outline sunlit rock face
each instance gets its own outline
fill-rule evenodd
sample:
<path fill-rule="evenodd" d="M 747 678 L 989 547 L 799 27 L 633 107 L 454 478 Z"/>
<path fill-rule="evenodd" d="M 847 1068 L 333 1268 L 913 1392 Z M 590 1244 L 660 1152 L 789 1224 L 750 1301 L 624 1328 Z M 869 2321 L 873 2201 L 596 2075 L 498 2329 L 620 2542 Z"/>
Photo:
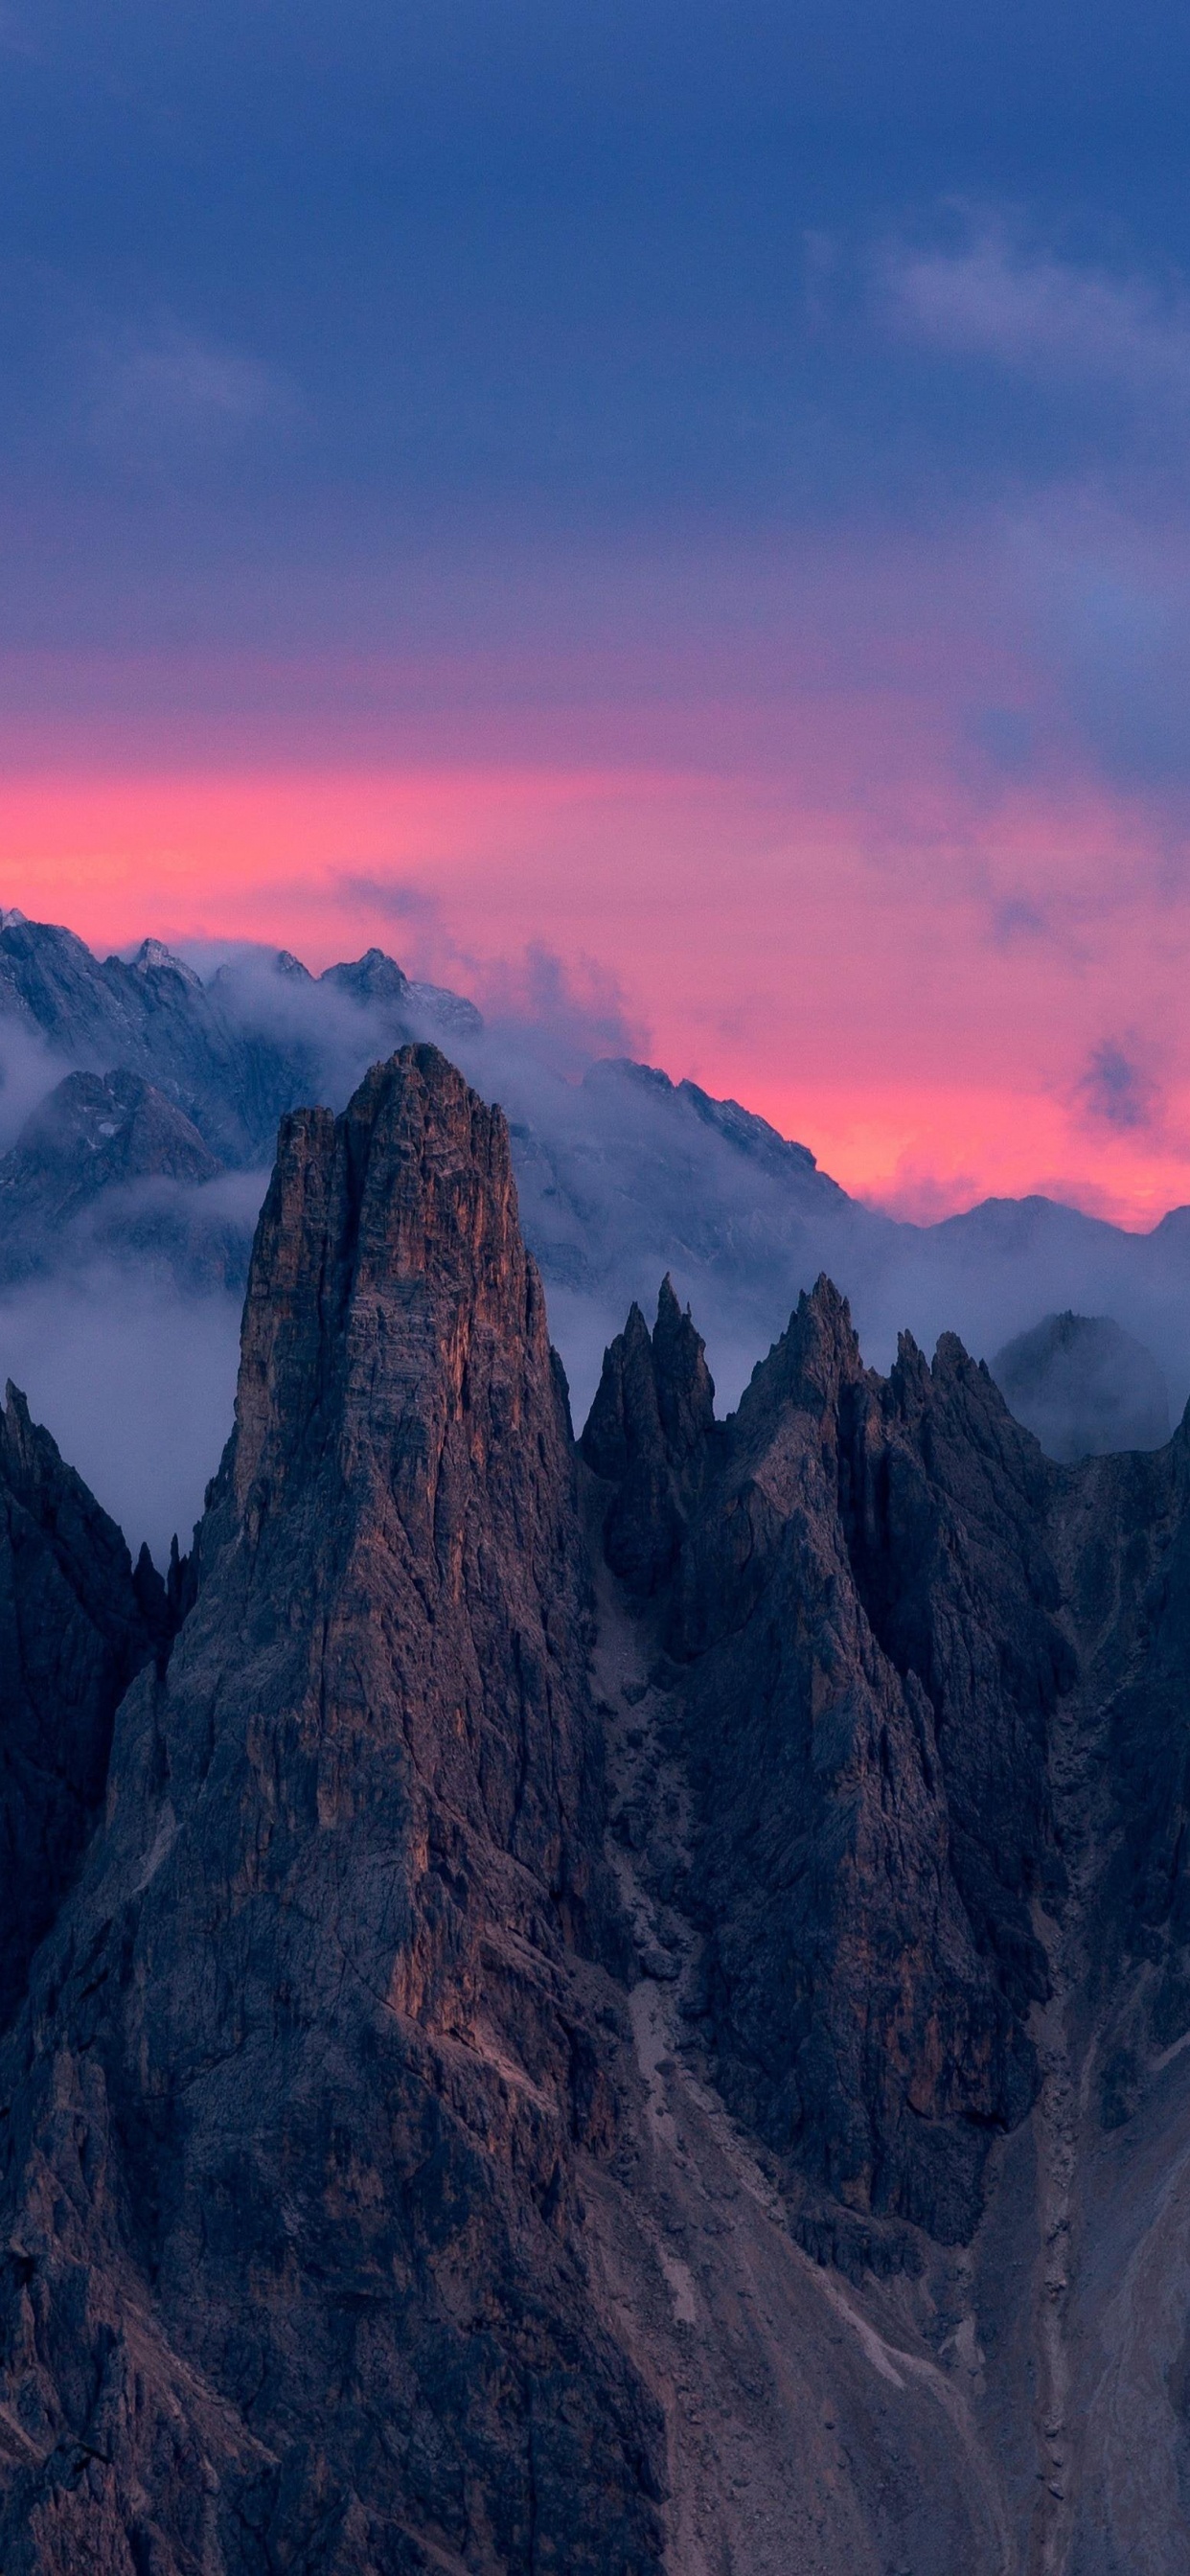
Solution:
<path fill-rule="evenodd" d="M 615 1941 L 601 1851 L 599 1766 L 586 1681 L 585 1593 L 565 1395 L 547 1343 L 542 1292 L 519 1236 L 504 1124 L 430 1048 L 375 1070 L 341 1119 L 314 1110 L 286 1121 L 249 1278 L 236 1429 L 200 1535 L 198 1596 L 163 1677 L 152 1671 L 123 1702 L 112 1747 L 105 1832 L 38 1965 L 14 2047 L 5 2217 L 21 2248 L 4 2317 L 7 2393 L 20 2425 L 3 2528 L 6 2560 L 48 2569 L 146 2564 L 390 2568 L 479 2547 L 478 2564 L 630 2569 L 654 2562 L 659 2416 L 627 2358 L 588 2309 L 575 2241 L 575 2151 L 609 2152 L 616 2110 L 567 1962 Z"/>
<path fill-rule="evenodd" d="M 907 1335 L 887 1377 L 865 1367 L 845 1300 L 822 1278 L 721 1421 L 698 1331 L 670 1284 L 614 1338 L 580 1444 L 519 1223 L 505 1122 L 430 1045 L 373 1068 L 341 1117 L 312 1108 L 285 1117 L 248 1277 L 235 1427 L 188 1566 L 157 1584 L 11 1397 L 0 1444 L 7 1521 L 0 1631 L 26 1696 L 5 1698 L 1 1820 L 17 1888 L 37 1794 L 53 1861 L 33 1913 L 11 1908 L 9 2027 L 0 2058 L 0 2563 L 24 2576 L 430 2576 L 708 2576 L 889 2576 L 1103 2576 L 1187 2565 L 1190 2090 L 1189 1446 L 1055 1464 L 952 1335 L 929 1362 Z"/>

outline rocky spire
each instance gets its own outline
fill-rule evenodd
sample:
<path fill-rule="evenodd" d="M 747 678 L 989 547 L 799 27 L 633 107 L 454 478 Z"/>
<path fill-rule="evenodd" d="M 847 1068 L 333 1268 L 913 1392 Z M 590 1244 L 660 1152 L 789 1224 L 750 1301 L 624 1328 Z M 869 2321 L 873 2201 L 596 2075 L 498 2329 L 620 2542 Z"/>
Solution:
<path fill-rule="evenodd" d="M 106 1833 L 39 1966 L 18 2048 L 33 2052 L 9 2157 L 5 2228 L 37 2248 L 37 2323 L 17 2285 L 4 2315 L 13 2402 L 40 2430 L 0 2512 L 0 2557 L 41 2516 L 44 2576 L 89 2563 L 185 2565 L 200 2490 L 212 2565 L 327 2570 L 449 2564 L 622 2576 L 655 2565 L 655 2409 L 587 2305 L 575 2247 L 574 2156 L 614 2138 L 614 2095 L 600 2074 L 600 2038 L 575 1993 L 575 1948 L 606 1937 L 598 1766 L 586 1683 L 586 1594 L 564 1397 L 551 1364 L 540 1284 L 519 1235 L 505 1124 L 431 1047 L 411 1047 L 372 1072 L 339 1119 L 315 1110 L 287 1118 L 252 1260 L 234 1434 L 200 1534 L 198 1593 L 163 1681 L 145 1679 L 124 1703 L 113 1747 Z M 60 2489 L 70 2438 L 107 2460 L 81 2520 Z"/>
<path fill-rule="evenodd" d="M 688 1532 L 668 1609 L 669 1641 L 688 1667 L 687 1713 L 706 1817 L 702 1865 L 694 1880 L 706 1916 L 708 1984 L 723 2084 L 739 2113 L 827 2189 L 835 2208 L 826 2232 L 837 2246 L 847 2235 L 837 2210 L 911 2220 L 946 2242 L 968 2237 L 978 2221 L 988 2141 L 1025 2117 L 1037 2082 L 1028 2016 L 1049 1991 L 1046 1962 L 1031 1923 L 1031 1890 L 1061 1891 L 1045 1759 L 1054 1705 L 1074 1679 L 1074 1656 L 1054 1617 L 1059 1592 L 1043 1536 L 1049 1471 L 982 1369 L 947 1335 L 931 1369 L 907 1335 L 890 1381 L 864 1369 L 845 1300 L 822 1278 L 754 1376 L 724 1434 L 723 1461 Z"/>
<path fill-rule="evenodd" d="M 705 1359 L 705 1347 L 692 1322 L 689 1309 L 682 1313 L 668 1273 L 659 1293 L 657 1320 L 651 1337 L 639 1306 L 633 1302 L 625 1328 L 605 1352 L 601 1377 L 580 1444 L 582 1456 L 596 1474 L 618 1486 L 605 1519 L 604 1540 L 608 1562 L 638 1597 L 650 1595 L 672 1570 L 685 1526 L 688 1497 L 695 1487 L 714 1427 L 714 1387 Z"/>
<path fill-rule="evenodd" d="M 1052 1465 L 952 1335 L 929 1362 L 908 1335 L 887 1379 L 864 1367 L 844 1299 L 822 1279 L 719 1426 L 700 1340 L 666 1282 L 652 1334 L 636 1308 L 610 1350 L 577 1471 L 536 1275 L 520 1239 L 504 1123 L 430 1047 L 375 1069 L 340 1119 L 312 1110 L 286 1120 L 251 1267 L 235 1428 L 189 1564 L 174 1560 L 164 1597 L 11 1394 L 0 1427 L 0 1678 L 10 1889 L 50 1845 L 50 1924 L 0 2050 L 0 2559 L 19 2576 L 190 2576 L 660 2576 L 660 2568 L 1002 2570 L 1184 2564 L 1185 2171 L 1190 2033 L 1190 1433 L 1151 1454 Z M 186 1613 L 172 1656 L 151 1656 L 116 1710 L 101 1818 L 96 1802 L 118 1676 Z M 581 1495 L 644 1607 L 585 1556 L 575 1504 Z M 65 1787 L 91 1838 L 52 1840 Z M 37 1934 L 17 1907 L 14 1956 Z"/>

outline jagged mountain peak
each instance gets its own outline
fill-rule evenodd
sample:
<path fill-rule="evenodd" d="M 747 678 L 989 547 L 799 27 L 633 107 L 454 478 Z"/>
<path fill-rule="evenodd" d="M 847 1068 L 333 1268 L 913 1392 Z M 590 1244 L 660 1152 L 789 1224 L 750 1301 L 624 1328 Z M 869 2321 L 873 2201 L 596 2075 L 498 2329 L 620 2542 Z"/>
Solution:
<path fill-rule="evenodd" d="M 584 1074 L 584 1088 L 632 1102 L 634 1095 L 651 1104 L 659 1104 L 715 1134 L 753 1165 L 793 1179 L 799 1186 L 810 1182 L 822 1196 L 842 1202 L 845 1195 L 828 1176 L 819 1172 L 815 1155 L 805 1145 L 787 1139 L 765 1119 L 732 1099 L 718 1100 L 688 1078 L 675 1082 L 664 1070 L 629 1057 L 599 1057 Z"/>
<path fill-rule="evenodd" d="M 659 1292 L 656 1324 L 651 1334 L 639 1305 L 633 1301 L 624 1330 L 605 1351 L 601 1376 L 579 1447 L 586 1462 L 598 1477 L 617 1483 L 619 1490 L 606 1518 L 605 1541 L 609 1562 L 639 1596 L 653 1592 L 672 1566 L 686 1522 L 687 1491 L 697 1485 L 702 1455 L 714 1430 L 714 1385 L 706 1365 L 704 1345 L 687 1311 L 682 1313 L 668 1273 Z"/>
<path fill-rule="evenodd" d="M 506 1125 L 433 1046 L 409 1043 L 328 1108 L 285 1119 L 252 1259 L 236 1424 L 198 1539 L 196 1564 L 173 1566 L 155 1624 L 112 1529 L 11 1394 L 0 1422 L 0 1823 L 10 1839 L 3 1903 L 35 1887 L 12 1923 L 13 2025 L 0 2051 L 0 2548 L 31 2576 L 69 2576 L 82 2563 L 186 2574 L 201 2497 L 203 2546 L 222 2576 L 380 2576 L 446 2564 L 477 2576 L 654 2576 L 705 2563 L 1001 2576 L 1034 2557 L 1089 2575 L 1137 2562 L 1134 2451 L 1180 2474 L 1177 2389 L 1189 2276 L 1175 2178 L 1189 2132 L 1187 1436 L 1152 1455 L 1051 1465 L 956 1336 L 929 1363 L 908 1335 L 887 1378 L 865 1366 L 846 1302 L 822 1276 L 762 1365 L 739 1413 L 720 1424 L 693 1315 L 664 1277 L 651 1332 L 638 1301 L 610 1348 L 577 1459 L 534 1264 L 524 1249 Z M 44 1704 L 27 1693 L 31 1640 L 54 1638 Z M 61 1736 L 37 1731 L 82 1689 L 64 1782 Z M 1157 2531 L 1166 2575 L 1185 2517 L 1167 2500 Z M 141 1665 L 110 1723 L 119 1649 Z M 1115 2285 L 1154 2275 L 1156 2293 L 1121 2311 Z"/>
<path fill-rule="evenodd" d="M 704 1341 L 693 1323 L 690 1306 L 681 1307 L 668 1271 L 661 1284 L 652 1344 L 660 1420 L 672 1464 L 683 1465 L 709 1433 L 714 1421 L 714 1383 L 706 1362 Z"/>
<path fill-rule="evenodd" d="M 933 1227 L 907 1226 L 853 1200 L 815 1167 L 813 1156 L 740 1105 L 626 1059 L 597 1061 L 576 1084 L 552 1068 L 550 1031 L 484 1026 L 470 1002 L 414 980 L 377 948 L 316 978 L 239 954 L 203 984 L 184 983 L 174 971 L 99 960 L 69 932 L 50 925 L 14 923 L 0 933 L 0 1018 L 16 1019 L 68 1066 L 129 1069 L 170 1099 L 228 1171 L 264 1170 L 283 1111 L 312 1098 L 341 1105 L 369 1061 L 416 1036 L 439 1038 L 482 1092 L 503 1098 L 510 1112 L 522 1218 L 551 1300 L 552 1323 L 582 1412 L 590 1404 L 598 1355 L 617 1333 L 634 1298 L 650 1318 L 656 1281 L 669 1269 L 681 1301 L 692 1296 L 727 1403 L 734 1401 L 754 1357 L 785 1327 L 796 1292 L 824 1269 L 849 1294 L 869 1351 L 889 1352 L 894 1324 L 908 1315 L 928 1348 L 940 1324 L 956 1324 L 971 1352 L 988 1354 L 1052 1305 L 1097 1303 L 1122 1315 L 1158 1358 L 1179 1408 L 1190 1383 L 1190 1234 L 1172 1220 L 1147 1236 L 1129 1234 L 1046 1200 L 992 1203 Z M 232 1188 L 126 1219 L 122 1210 L 86 1233 L 99 1258 L 135 1268 L 144 1292 L 169 1276 L 184 1290 L 224 1286 L 227 1387 L 255 1211 L 249 1190 Z M 48 1223 L 6 1263 L 9 1277 L 71 1270 L 84 1252 L 75 1230 Z M 213 1447 L 173 1506 L 190 1513 L 215 1460 Z M 22 1040 L 6 1110 L 34 1071 Z M 172 1390 L 156 1385 L 152 1397 L 165 1412 Z"/>
<path fill-rule="evenodd" d="M 41 1101 L 22 1127 L 12 1154 L 21 1162 L 100 1157 L 94 1186 L 116 1177 L 129 1178 L 157 1173 L 197 1183 L 212 1178 L 222 1168 L 189 1118 L 157 1088 L 138 1075 L 118 1066 L 105 1076 L 82 1071 L 69 1074 Z"/>
<path fill-rule="evenodd" d="M 997 1352 L 990 1367 L 1015 1416 L 1036 1434 L 1047 1454 L 1060 1461 L 1132 1448 L 1149 1450 L 1162 1446 L 1170 1434 L 1169 1395 L 1163 1375 L 1148 1348 L 1110 1316 L 1089 1317 L 1070 1310 L 1047 1316 L 1029 1332 L 1016 1337 Z"/>
<path fill-rule="evenodd" d="M 388 1413 L 380 1389 L 390 1385 L 403 1440 L 413 1437 L 400 1410 L 403 1385 L 431 1387 L 440 1418 L 420 1432 L 437 1457 L 452 1407 L 477 1394 L 487 1351 L 526 1336 L 543 1383 L 549 1375 L 543 1292 L 520 1238 L 506 1122 L 500 1110 L 483 1103 L 435 1047 L 415 1043 L 371 1070 L 337 1121 L 329 1111 L 295 1111 L 281 1125 L 276 1166 L 260 1219 L 247 1292 L 236 1429 L 236 1485 L 241 1501 L 257 1481 L 271 1491 L 291 1473 L 292 1422 L 309 1414 L 307 1386 L 324 1386 L 328 1405 L 348 1401 L 339 1377 L 348 1369 L 377 1441 Z M 467 1321 L 452 1327 L 451 1391 L 421 1370 L 427 1336 L 442 1328 L 441 1303 L 463 1297 Z M 524 1390 L 509 1384 L 506 1398 L 518 1422 Z M 421 1474 L 430 1453 L 415 1443 L 409 1457 Z M 313 1350 L 326 1353 L 311 1377 Z"/>
<path fill-rule="evenodd" d="M 117 2566 L 124 2533 L 181 2576 L 198 2457 L 224 2568 L 245 2576 L 250 2560 L 331 2574 L 348 2530 L 369 2569 L 465 2557 L 478 2530 L 488 2565 L 622 2576 L 656 2564 L 657 2409 L 602 2321 L 582 2309 L 575 2157 L 607 2153 L 616 2120 L 577 1954 L 620 1938 L 600 1845 L 599 1766 L 586 1669 L 585 1580 L 565 1411 L 549 1352 L 540 1286 L 519 1236 L 505 1122 L 432 1047 L 409 1046 L 367 1076 L 338 1120 L 318 1109 L 289 1116 L 252 1256 L 236 1433 L 198 1539 L 198 1588 L 166 1671 L 144 1676 L 119 1709 L 104 1832 L 44 1954 L 16 2047 L 33 2050 L 4 2185 L 22 2244 L 36 2240 L 38 2328 L 26 2332 L 22 2274 L 4 2310 L 10 2382 L 38 2434 L 11 2468 L 0 2532 L 39 2531 L 39 2567 L 67 2576 L 82 2549 Z M 70 2351 L 104 2396 L 103 2489 L 76 2502 L 56 2469 L 74 2430 Z M 63 2153 L 103 2180 L 97 2201 L 72 2199 Z M 57 2104 L 80 2103 L 66 2151 Z"/>
<path fill-rule="evenodd" d="M 129 962 L 132 971 L 143 976 L 166 972 L 170 973 L 195 990 L 202 991 L 202 980 L 188 964 L 160 940 L 154 937 L 145 937 Z"/>
<path fill-rule="evenodd" d="M 161 1241 L 167 1214 L 220 1175 L 224 1167 L 183 1111 L 141 1076 L 119 1067 L 107 1075 L 79 1071 L 66 1076 L 37 1104 L 8 1153 L 0 1157 L 0 1281 L 20 1281 L 104 1246 L 135 1245 L 142 1231 L 153 1245 Z"/>
<path fill-rule="evenodd" d="M 325 969 L 319 981 L 358 1000 L 370 1002 L 402 1002 L 409 990 L 409 980 L 403 969 L 379 947 L 372 946 L 354 961 L 343 961 Z"/>
<path fill-rule="evenodd" d="M 821 1412 L 835 1402 L 841 1384 L 856 1381 L 863 1375 L 863 1364 L 848 1301 L 825 1273 L 821 1273 L 811 1291 L 801 1291 L 787 1328 L 766 1357 L 755 1366 L 734 1420 L 738 1438 L 755 1438 L 775 1411 L 791 1404 L 801 1409 Z"/>
<path fill-rule="evenodd" d="M 6 1435 L 23 1444 L 27 1441 L 31 1430 L 31 1424 L 28 1404 L 25 1395 L 9 1377 L 5 1385 L 5 1400 L 3 1413 L 0 1418 L 4 1423 Z"/>

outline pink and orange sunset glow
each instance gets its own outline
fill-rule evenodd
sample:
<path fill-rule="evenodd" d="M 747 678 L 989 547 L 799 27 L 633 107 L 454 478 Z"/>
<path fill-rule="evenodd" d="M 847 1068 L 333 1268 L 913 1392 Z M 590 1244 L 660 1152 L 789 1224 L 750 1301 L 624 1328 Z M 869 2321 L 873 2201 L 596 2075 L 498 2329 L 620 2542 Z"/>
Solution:
<path fill-rule="evenodd" d="M 1174 0 L 0 0 L 0 2576 L 1190 2576 L 1190 5 Z"/>
<path fill-rule="evenodd" d="M 102 953 L 152 932 L 172 943 L 245 941 L 292 947 L 315 969 L 374 944 L 492 1008 L 525 1007 L 543 952 L 558 963 L 572 1004 L 612 1029 L 603 1039 L 746 1103 L 803 1142 L 850 1191 L 925 1220 L 986 1197 L 1041 1191 L 1138 1228 L 1190 1196 L 1190 1068 L 1145 1032 L 1176 1027 L 1190 944 L 1190 904 L 1165 878 L 1165 851 L 1145 811 L 1092 793 L 1004 798 L 994 818 L 922 788 L 894 840 L 888 817 L 800 792 L 796 777 L 663 767 L 494 763 L 202 770 L 10 772 L 0 787 L 4 898 L 36 918 L 65 921 Z"/>
<path fill-rule="evenodd" d="M 316 967 L 373 942 L 494 1009 L 514 1006 L 547 971 L 615 1045 L 759 1110 L 853 1191 L 927 1219 L 995 1193 L 1045 1192 L 1139 1229 L 1190 1196 L 1190 1047 L 1182 1004 L 1190 913 L 1184 448 L 1190 365 L 1186 222 L 1168 94 L 1100 28 L 1113 67 L 1090 125 L 1054 128 L 1050 56 L 1008 47 L 992 82 L 982 34 L 948 17 L 940 56 L 927 0 L 895 77 L 859 10 L 839 90 L 833 21 L 699 17 L 682 79 L 661 37 L 595 12 L 570 60 L 530 12 L 507 54 L 466 6 L 440 43 L 348 13 L 326 59 L 309 30 L 283 62 L 254 18 L 228 41 L 127 18 L 115 78 L 101 34 L 7 39 L 21 111 L 9 151 L 11 333 L 0 598 L 0 900 L 105 943 L 251 940 L 288 946 Z"/>

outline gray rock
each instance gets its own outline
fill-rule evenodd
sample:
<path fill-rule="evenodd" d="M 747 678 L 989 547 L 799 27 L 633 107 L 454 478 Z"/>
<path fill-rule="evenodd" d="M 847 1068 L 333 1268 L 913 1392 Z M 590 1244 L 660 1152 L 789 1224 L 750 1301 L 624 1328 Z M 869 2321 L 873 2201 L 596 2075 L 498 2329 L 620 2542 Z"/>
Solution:
<path fill-rule="evenodd" d="M 156 1183 L 189 1192 L 217 1178 L 222 1168 L 191 1121 L 161 1093 L 140 1077 L 118 1068 L 106 1077 L 78 1071 L 65 1077 L 26 1121 L 14 1147 L 0 1159 L 0 1278 L 9 1282 L 59 1263 L 69 1240 L 76 1252 L 136 1239 L 137 1210 L 158 1236 L 163 1218 L 160 1190 L 154 1204 L 137 1185 Z"/>

